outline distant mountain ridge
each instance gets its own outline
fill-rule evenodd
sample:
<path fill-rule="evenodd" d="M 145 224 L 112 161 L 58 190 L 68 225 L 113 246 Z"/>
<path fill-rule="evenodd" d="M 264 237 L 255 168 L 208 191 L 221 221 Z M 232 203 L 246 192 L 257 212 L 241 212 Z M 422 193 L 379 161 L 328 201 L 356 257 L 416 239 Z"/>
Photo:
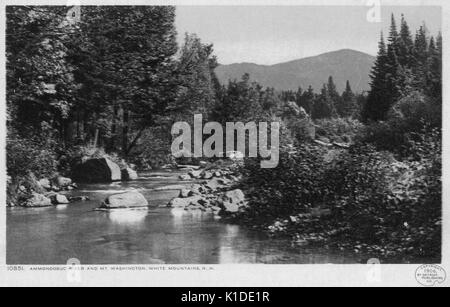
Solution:
<path fill-rule="evenodd" d="M 354 92 L 360 92 L 369 90 L 370 72 L 375 60 L 375 57 L 365 53 L 348 49 L 345 49 L 323 54 L 273 65 L 260 65 L 252 63 L 238 63 L 226 65 L 219 65 L 216 69 L 216 73 L 219 80 L 222 84 L 226 84 L 229 80 L 240 79 L 245 73 L 249 73 L 251 81 L 256 81 L 265 87 L 273 87 L 278 90 L 296 90 L 300 86 L 305 90 L 310 84 L 317 93 L 327 81 L 329 76 L 333 76 L 335 82 L 338 90 L 342 92 L 345 88 L 346 81 L 349 80 L 352 88 Z"/>

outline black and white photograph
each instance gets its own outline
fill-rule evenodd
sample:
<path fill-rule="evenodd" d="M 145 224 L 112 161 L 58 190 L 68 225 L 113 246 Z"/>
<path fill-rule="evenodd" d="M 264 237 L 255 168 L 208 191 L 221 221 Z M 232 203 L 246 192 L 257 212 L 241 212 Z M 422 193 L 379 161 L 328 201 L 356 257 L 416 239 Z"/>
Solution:
<path fill-rule="evenodd" d="M 170 266 L 220 272 L 222 266 L 241 265 L 276 268 L 313 266 L 360 265 L 377 268 L 386 265 L 407 265 L 412 269 L 405 279 L 418 286 L 441 286 L 447 283 L 445 269 L 443 178 L 443 125 L 444 121 L 443 50 L 446 31 L 442 1 L 400 2 L 384 1 L 347 1 L 345 5 L 316 5 L 293 1 L 280 5 L 216 1 L 212 4 L 184 5 L 182 1 L 150 3 L 82 3 L 4 4 L 4 58 L 2 112 L 4 155 L 4 195 L 5 235 L 4 258 L 10 274 L 32 267 L 139 266 L 146 268 Z"/>

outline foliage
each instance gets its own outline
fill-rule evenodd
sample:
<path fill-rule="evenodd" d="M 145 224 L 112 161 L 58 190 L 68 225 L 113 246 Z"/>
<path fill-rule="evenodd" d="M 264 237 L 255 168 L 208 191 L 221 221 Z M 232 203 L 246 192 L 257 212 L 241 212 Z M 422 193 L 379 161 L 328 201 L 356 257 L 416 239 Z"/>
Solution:
<path fill-rule="evenodd" d="M 169 107 L 169 111 L 172 112 L 172 116 L 174 121 L 180 120 L 191 121 L 194 114 L 202 114 L 204 119 L 207 120 L 210 112 L 215 103 L 216 97 L 216 89 L 219 87 L 217 78 L 214 71 L 218 64 L 216 59 L 213 55 L 213 49 L 212 45 L 204 45 L 201 41 L 195 34 L 186 34 L 184 44 L 181 49 L 181 55 L 178 61 L 179 83 L 177 97 Z"/>
<path fill-rule="evenodd" d="M 35 137 L 26 139 L 17 135 L 17 134 L 10 132 L 7 139 L 7 145 L 6 149 L 7 155 L 7 174 L 13 178 L 19 178 L 26 177 L 29 173 L 33 173 L 37 176 L 42 177 L 52 177 L 57 170 L 57 163 L 56 161 L 57 155 L 52 144 L 50 144 L 45 140 Z"/>
<path fill-rule="evenodd" d="M 268 221 L 272 218 L 289 214 L 294 211 L 297 212 L 305 212 L 313 206 L 314 202 L 322 197 L 322 192 L 320 188 L 317 184 L 321 177 L 324 163 L 324 149 L 318 146 L 308 144 L 304 143 L 293 152 L 286 148 L 281 151 L 279 165 L 273 169 L 261 169 L 258 159 L 246 159 L 243 172 L 246 179 L 243 184 L 248 192 L 251 209 L 248 213 L 252 218 Z"/>
<path fill-rule="evenodd" d="M 337 102 L 336 106 L 337 112 L 338 113 L 340 117 L 350 117 L 354 116 L 357 112 L 358 111 L 356 97 L 351 88 L 349 81 L 347 81 L 346 86 L 346 88 L 342 95 L 341 99 Z"/>
<path fill-rule="evenodd" d="M 213 119 L 221 123 L 232 122 L 264 121 L 270 119 L 272 116 L 272 106 L 278 106 L 279 102 L 273 89 L 269 89 L 263 90 L 262 86 L 255 82 L 250 82 L 250 76 L 245 73 L 240 81 L 229 81 L 228 85 L 221 90 L 217 102 L 212 111 L 212 119 Z"/>
<path fill-rule="evenodd" d="M 394 15 L 392 15 L 392 19 L 390 32 L 387 45 L 382 34 L 379 46 L 379 50 L 377 58 L 371 73 L 371 89 L 368 96 L 368 100 L 364 107 L 362 115 L 364 121 L 378 121 L 387 119 L 389 111 L 396 102 L 414 91 L 418 91 L 426 95 L 436 101 L 441 101 L 442 97 L 442 37 L 440 33 L 436 40 L 427 36 L 425 26 L 421 26 L 417 32 L 414 41 L 406 21 L 402 15 L 400 32 L 398 32 Z"/>
<path fill-rule="evenodd" d="M 317 120 L 316 123 L 317 128 L 316 131 L 317 135 L 328 138 L 332 141 L 337 142 L 342 142 L 349 143 L 355 140 L 357 135 L 362 131 L 364 127 L 362 123 L 355 119 L 349 118 L 334 118 L 332 119 L 327 119 Z"/>
<path fill-rule="evenodd" d="M 61 7 L 37 6 L 7 6 L 6 50 L 7 64 L 7 92 L 8 122 L 11 127 L 16 127 L 34 132 L 40 131 L 43 123 L 52 126 L 60 132 L 60 136 L 64 135 L 65 122 L 69 116 L 71 107 L 74 103 L 74 92 L 77 88 L 73 74 L 74 67 L 67 60 L 69 35 L 77 29 L 63 23 L 65 16 L 65 9 Z"/>
<path fill-rule="evenodd" d="M 357 138 L 359 142 L 373 144 L 378 150 L 388 150 L 394 153 L 401 159 L 414 155 L 415 149 L 413 143 L 420 141 L 423 135 L 434 129 L 440 129 L 441 123 L 441 108 L 431 99 L 419 92 L 415 91 L 397 102 L 390 111 L 387 121 L 375 123 L 365 126 L 361 134 Z"/>
<path fill-rule="evenodd" d="M 308 145 L 301 146 L 295 154 L 282 153 L 279 167 L 273 171 L 259 169 L 257 164 L 247 162 L 246 167 L 246 189 L 251 201 L 243 218 L 255 222 L 273 234 L 289 236 L 299 243 L 324 244 L 366 253 L 384 259 L 440 259 L 441 205 L 441 174 L 439 148 L 439 135 L 431 134 L 421 142 L 416 143 L 416 152 L 421 152 L 419 160 L 399 162 L 389 152 L 379 152 L 369 145 L 354 146 L 349 152 L 342 152 L 327 163 L 324 159 L 323 149 Z"/>
<path fill-rule="evenodd" d="M 174 25 L 175 11 L 174 7 L 164 6 L 141 6 L 105 7 L 84 7 L 82 12 L 84 21 L 81 25 L 82 34 L 79 44 L 80 49 L 77 53 L 84 55 L 79 64 L 78 76 L 81 83 L 85 86 L 80 89 L 80 93 L 85 96 L 84 103 L 90 103 L 95 102 L 97 108 L 102 105 L 110 108 L 115 117 L 120 108 L 122 112 L 122 152 L 126 156 L 145 128 L 154 125 L 157 117 L 163 115 L 169 102 L 175 97 L 176 89 L 176 73 L 174 57 L 177 50 Z M 133 129 L 138 130 L 134 137 L 134 141 L 129 142 L 129 136 Z"/>

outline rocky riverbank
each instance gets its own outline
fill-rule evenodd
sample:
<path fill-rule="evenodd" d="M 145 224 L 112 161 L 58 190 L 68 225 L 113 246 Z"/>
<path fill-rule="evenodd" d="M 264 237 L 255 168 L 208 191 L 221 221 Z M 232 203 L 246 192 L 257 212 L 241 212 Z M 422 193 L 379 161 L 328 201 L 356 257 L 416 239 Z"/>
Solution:
<path fill-rule="evenodd" d="M 71 197 L 66 195 L 68 191 L 76 190 L 78 187 L 74 180 L 79 183 L 94 183 L 120 181 L 138 180 L 138 173 L 129 165 L 124 163 L 120 166 L 112 161 L 107 157 L 101 158 L 87 159 L 74 167 L 71 178 L 62 176 L 57 174 L 51 178 L 38 178 L 31 172 L 26 176 L 22 178 L 8 178 L 7 196 L 7 206 L 12 207 L 20 206 L 34 208 L 68 204 L 73 202 L 89 200 L 86 196 Z"/>
<path fill-rule="evenodd" d="M 239 189 L 240 176 L 237 171 L 236 164 L 232 161 L 221 161 L 214 163 L 202 162 L 197 165 L 175 165 L 167 171 L 175 170 L 184 172 L 178 178 L 183 182 L 174 186 L 168 186 L 159 188 L 158 190 L 179 190 L 179 195 L 171 200 L 165 207 L 171 208 L 172 210 L 193 211 L 212 213 L 218 216 L 227 216 L 234 215 L 245 209 L 247 204 L 243 191 Z M 142 194 L 137 191 L 127 191 L 127 192 L 110 195 L 104 200 L 98 209 L 102 210 L 129 209 L 144 208 L 149 206 L 149 202 Z"/>
<path fill-rule="evenodd" d="M 243 191 L 238 188 L 240 179 L 240 175 L 237 172 L 234 164 L 219 163 L 211 166 L 205 169 L 191 170 L 185 175 L 179 177 L 183 180 L 192 180 L 196 182 L 187 188 L 181 189 L 178 197 L 171 200 L 167 206 L 175 209 L 189 211 L 199 211 L 213 213 L 219 216 L 233 215 L 245 209 L 247 204 Z"/>

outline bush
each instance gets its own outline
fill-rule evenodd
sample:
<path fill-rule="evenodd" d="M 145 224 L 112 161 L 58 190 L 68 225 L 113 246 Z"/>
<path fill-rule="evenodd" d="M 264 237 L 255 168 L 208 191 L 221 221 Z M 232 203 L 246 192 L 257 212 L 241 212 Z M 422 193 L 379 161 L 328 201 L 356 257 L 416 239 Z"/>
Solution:
<path fill-rule="evenodd" d="M 7 174 L 13 178 L 20 178 L 28 176 L 30 172 L 35 174 L 38 177 L 50 177 L 54 175 L 57 170 L 56 154 L 53 148 L 48 144 L 37 138 L 23 138 L 16 135 L 9 135 L 7 141 L 7 146 L 6 150 L 7 154 Z"/>
<path fill-rule="evenodd" d="M 429 134 L 432 131 L 439 131 L 441 128 L 441 110 L 439 106 L 431 101 L 421 93 L 414 92 L 402 99 L 394 105 L 389 113 L 388 120 L 384 122 L 371 123 L 365 127 L 357 138 L 357 142 L 365 144 L 373 144 L 380 152 L 385 150 L 393 152 L 399 159 L 405 159 L 415 154 L 415 144 L 422 142 L 422 136 Z"/>
<path fill-rule="evenodd" d="M 281 150 L 279 164 L 275 169 L 262 169 L 258 159 L 246 159 L 243 170 L 244 178 L 246 178 L 243 183 L 246 188 L 248 197 L 251 199 L 250 203 L 249 218 L 255 219 L 261 221 L 271 221 L 275 217 L 288 215 L 294 212 L 306 212 L 323 196 L 323 192 L 317 184 L 322 176 L 322 172 L 324 169 L 324 156 L 325 151 L 322 147 L 306 143 L 302 143 L 293 152 L 288 148 Z"/>
<path fill-rule="evenodd" d="M 410 145 L 415 153 L 415 157 L 401 161 L 396 160 L 392 153 L 379 151 L 372 145 L 355 145 L 348 151 L 341 151 L 326 164 L 324 149 L 312 145 L 304 144 L 293 153 L 282 152 L 279 166 L 273 170 L 260 169 L 256 161 L 248 161 L 245 166 L 245 187 L 251 199 L 248 209 L 244 216 L 275 234 L 287 235 L 299 242 L 319 243 L 362 252 L 381 259 L 406 259 L 412 261 L 421 260 L 439 261 L 441 246 L 441 176 L 440 133 L 433 130 L 420 136 L 420 140 Z"/>
<path fill-rule="evenodd" d="M 331 118 L 327 119 L 316 120 L 316 123 L 318 127 L 316 131 L 317 135 L 323 137 L 329 138 L 332 142 L 346 142 L 350 143 L 355 139 L 356 135 L 360 133 L 363 127 L 362 123 L 355 119 L 349 118 Z"/>

